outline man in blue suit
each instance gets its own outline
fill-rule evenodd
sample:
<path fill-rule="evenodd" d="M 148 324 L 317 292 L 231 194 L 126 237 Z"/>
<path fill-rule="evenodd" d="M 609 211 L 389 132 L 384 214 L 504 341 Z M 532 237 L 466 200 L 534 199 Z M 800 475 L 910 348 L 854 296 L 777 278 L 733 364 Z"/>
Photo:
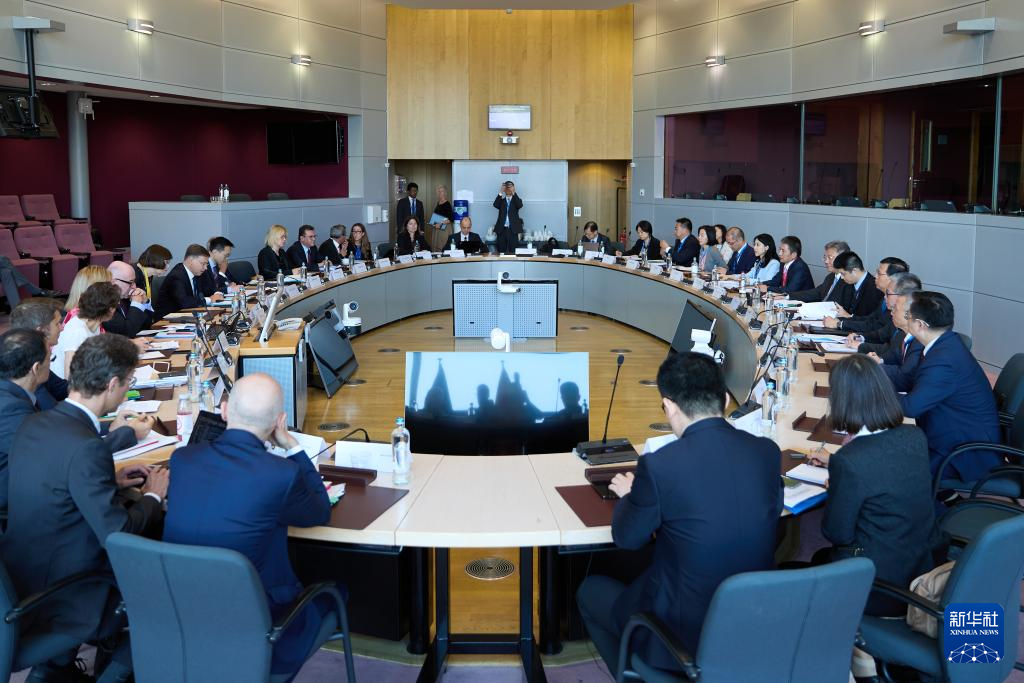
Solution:
<path fill-rule="evenodd" d="M 952 329 L 954 322 L 954 307 L 945 295 L 938 292 L 921 291 L 913 294 L 905 316 L 907 333 L 923 345 L 921 359 L 915 373 L 902 373 L 892 378 L 895 391 L 907 393 L 899 397 L 905 415 L 914 419 L 927 435 L 933 476 L 943 459 L 958 446 L 968 442 L 999 442 L 1001 437 L 995 401 L 990 384 L 979 364 Z M 951 462 L 943 473 L 944 478 L 956 478 L 963 482 L 977 481 L 1002 461 L 994 452 L 975 451 L 966 454 Z"/>
<path fill-rule="evenodd" d="M 226 415 L 227 429 L 214 442 L 182 448 L 171 457 L 170 468 L 172 475 L 163 539 L 167 542 L 228 548 L 242 553 L 254 564 L 264 587 L 273 619 L 285 614 L 302 589 L 288 559 L 287 538 L 288 526 L 309 527 L 327 524 L 332 509 L 323 483 L 307 453 L 287 431 L 282 389 L 270 375 L 254 373 L 239 379 L 222 409 Z M 301 667 L 316 637 L 326 609 L 315 601 L 300 615 L 273 649 L 272 674 L 292 674 Z M 267 441 L 287 451 L 285 458 L 266 451 Z"/>
<path fill-rule="evenodd" d="M 802 249 L 801 241 L 796 236 L 786 236 L 781 239 L 778 254 L 782 266 L 774 278 L 759 286 L 762 292 L 769 291 L 773 293 L 791 293 L 808 290 L 814 287 L 813 279 L 808 265 L 801 259 Z"/>
<path fill-rule="evenodd" d="M 756 258 L 752 247 L 746 244 L 744 231 L 738 227 L 731 227 L 726 233 L 726 242 L 733 251 L 727 266 L 719 269 L 720 274 L 731 275 L 737 275 L 745 273 L 752 269 Z"/>
<path fill-rule="evenodd" d="M 49 374 L 49 349 L 44 335 L 36 330 L 14 329 L 0 335 L 0 513 L 6 516 L 8 491 L 8 456 L 15 434 L 27 416 L 39 411 L 35 393 L 37 388 L 44 384 Z"/>
<path fill-rule="evenodd" d="M 44 334 L 50 352 L 56 346 L 61 331 L 64 312 L 62 303 L 54 298 L 33 297 L 24 301 L 15 308 L 11 315 L 10 322 L 11 329 L 34 329 Z M 57 405 L 59 401 L 66 399 L 68 395 L 67 381 L 57 376 L 51 370 L 44 384 L 39 386 L 36 391 L 37 404 L 40 410 L 47 410 Z"/>
<path fill-rule="evenodd" d="M 688 267 L 698 259 L 700 252 L 700 245 L 696 237 L 692 236 L 692 221 L 685 217 L 680 217 L 675 221 L 674 232 L 676 239 L 673 245 L 663 240 L 660 244 L 661 250 L 674 265 Z"/>
<path fill-rule="evenodd" d="M 735 429 L 722 417 L 727 393 L 720 368 L 706 355 L 682 352 L 664 360 L 656 377 L 664 410 L 678 440 L 640 459 L 635 474 L 617 475 L 609 487 L 621 497 L 613 513 L 612 532 L 616 546 L 633 550 L 648 544 L 655 534 L 653 564 L 629 587 L 607 576 L 589 576 L 577 591 L 577 602 L 591 638 L 611 671 L 617 672 L 619 639 L 629 617 L 636 612 L 650 611 L 660 618 L 691 653 L 696 652 L 703 620 L 713 594 L 722 581 L 737 573 L 773 569 L 776 528 L 783 501 L 779 467 L 780 450 L 774 442 Z M 640 644 L 646 661 L 656 667 L 676 668 L 674 661 L 662 648 Z"/>

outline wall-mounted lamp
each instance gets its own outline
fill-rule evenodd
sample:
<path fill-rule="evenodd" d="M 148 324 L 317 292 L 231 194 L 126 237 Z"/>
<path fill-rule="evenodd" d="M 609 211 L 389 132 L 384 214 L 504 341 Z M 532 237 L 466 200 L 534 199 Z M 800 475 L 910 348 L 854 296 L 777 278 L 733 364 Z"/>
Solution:
<path fill-rule="evenodd" d="M 862 36 L 867 36 L 879 33 L 885 31 L 885 24 L 883 19 L 875 19 L 873 20 L 866 20 L 861 22 L 858 28 L 858 33 Z"/>
<path fill-rule="evenodd" d="M 711 55 L 705 58 L 705 65 L 710 68 L 713 67 L 717 67 L 725 65 L 725 59 L 724 55 Z"/>
<path fill-rule="evenodd" d="M 943 34 L 970 35 L 970 36 L 987 34 L 996 30 L 996 17 L 989 17 L 987 18 L 963 20 L 943 25 Z"/>
<path fill-rule="evenodd" d="M 152 20 L 135 18 L 129 18 L 127 21 L 127 30 L 146 35 L 152 35 L 155 29 L 155 25 Z"/>
<path fill-rule="evenodd" d="M 309 66 L 311 63 L 311 56 L 307 54 L 292 54 L 291 57 L 291 63 L 302 66 Z"/>

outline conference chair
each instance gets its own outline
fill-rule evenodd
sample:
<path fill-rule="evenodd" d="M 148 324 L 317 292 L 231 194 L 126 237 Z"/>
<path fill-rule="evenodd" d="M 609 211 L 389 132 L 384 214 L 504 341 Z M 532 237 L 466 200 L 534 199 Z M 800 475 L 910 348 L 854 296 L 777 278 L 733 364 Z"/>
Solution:
<path fill-rule="evenodd" d="M 652 613 L 632 615 L 626 626 L 620 644 L 618 682 L 638 678 L 648 683 L 673 683 L 686 680 L 707 683 L 746 681 L 787 681 L 791 683 L 847 683 L 855 638 L 875 573 L 874 564 L 866 558 L 852 558 L 817 567 L 738 574 L 725 580 L 716 590 L 704 620 L 697 652 L 693 655 L 685 651 L 674 634 Z M 648 633 L 650 643 L 658 642 L 670 652 L 682 671 L 668 671 L 650 666 L 633 648 L 635 636 Z"/>
<path fill-rule="evenodd" d="M 57 246 L 52 230 L 48 225 L 17 228 L 13 233 L 14 242 L 20 255 L 24 258 L 30 258 L 42 261 L 44 273 L 49 273 L 51 282 L 47 284 L 45 274 L 42 278 L 41 286 L 63 291 L 69 291 L 74 278 L 80 268 L 78 256 L 62 254 Z"/>
<path fill-rule="evenodd" d="M 947 212 L 957 212 L 956 206 L 952 201 L 936 199 L 921 200 L 920 207 L 920 211 Z"/>
<path fill-rule="evenodd" d="M 736 195 L 736 201 L 749 202 L 753 201 L 753 197 L 752 193 L 746 192 L 741 192 Z"/>
<path fill-rule="evenodd" d="M 62 253 L 70 253 L 82 258 L 87 258 L 90 265 L 108 266 L 113 260 L 124 260 L 124 250 L 104 250 L 98 249 L 92 240 L 92 234 L 90 225 L 85 223 L 72 223 L 53 226 L 54 239 Z"/>
<path fill-rule="evenodd" d="M 318 596 L 328 597 L 331 603 L 308 659 L 340 629 L 339 637 L 344 641 L 347 681 L 356 681 L 344 600 L 333 582 L 308 586 L 288 612 L 276 621 L 272 621 L 261 580 L 252 564 L 242 554 L 229 549 L 164 543 L 117 531 L 106 539 L 106 547 L 127 612 L 135 679 L 139 681 L 265 681 L 276 683 L 291 676 L 270 674 L 272 649 L 303 609 Z"/>
<path fill-rule="evenodd" d="M 955 683 L 994 683 L 1004 681 L 1015 667 L 1019 626 L 1020 583 L 1024 564 L 1024 516 L 1017 516 L 989 525 L 971 542 L 966 545 L 958 557 L 939 601 L 930 601 L 902 587 L 875 579 L 873 591 L 920 609 L 940 621 L 938 639 L 912 630 L 903 619 L 889 619 L 865 616 L 861 622 L 860 631 L 863 643 L 857 646 L 877 659 L 882 680 L 891 682 L 889 664 L 908 667 L 939 680 Z M 995 603 L 1001 606 L 1005 617 L 1001 623 L 1005 652 L 998 653 L 998 661 L 970 666 L 954 663 L 952 653 L 945 650 L 942 638 L 944 611 L 950 603 Z"/>
<path fill-rule="evenodd" d="M 229 201 L 236 202 L 248 202 L 253 200 L 250 194 L 242 193 L 236 193 L 232 192 L 229 197 Z"/>
<path fill-rule="evenodd" d="M 150 282 L 151 300 L 151 304 L 155 309 L 158 303 L 159 293 L 166 275 L 160 276 L 152 276 Z"/>
<path fill-rule="evenodd" d="M 240 283 L 247 283 L 253 279 L 256 275 L 255 267 L 248 261 L 238 260 L 240 261 L 232 261 L 228 263 L 228 273 L 233 280 Z"/>
<path fill-rule="evenodd" d="M 22 258 L 16 248 L 12 232 L 8 230 L 0 230 L 0 255 L 9 259 L 14 267 L 20 272 L 34 285 L 39 286 L 40 278 L 40 262 L 36 260 L 27 258 Z"/>
<path fill-rule="evenodd" d="M 40 222 L 27 220 L 24 215 L 17 195 L 4 195 L 0 197 L 0 226 L 11 228 L 23 226 L 34 226 L 43 225 Z"/>
<path fill-rule="evenodd" d="M 202 195 L 198 194 L 181 194 L 179 201 L 184 202 L 203 202 L 208 201 L 208 198 Z"/>
<path fill-rule="evenodd" d="M 289 200 L 290 198 L 288 194 L 283 192 L 271 192 L 267 194 L 267 201 Z"/>
<path fill-rule="evenodd" d="M 21 204 L 25 215 L 27 219 L 56 225 L 65 223 L 86 222 L 85 218 L 68 217 L 59 215 L 54 198 L 52 194 L 21 195 Z"/>
<path fill-rule="evenodd" d="M 114 578 L 109 574 L 90 573 L 86 572 L 73 575 L 55 583 L 43 591 L 21 599 L 16 593 L 6 569 L 0 564 L 0 611 L 4 616 L 0 626 L 0 680 L 8 681 L 12 673 L 38 665 L 77 649 L 81 643 L 75 638 L 65 635 L 47 632 L 22 638 L 19 631 L 19 621 L 47 603 L 58 594 L 63 596 L 85 584 L 101 582 L 114 586 Z"/>
<path fill-rule="evenodd" d="M 997 408 L 1001 411 L 1001 418 L 1005 414 L 1015 414 L 1017 409 L 1024 400 L 1024 352 L 1015 354 L 1009 359 L 1000 372 L 994 385 L 993 390 L 997 404 Z"/>
<path fill-rule="evenodd" d="M 962 333 L 957 333 L 961 340 L 964 345 L 968 351 L 971 351 L 973 342 L 972 343 L 972 339 L 969 335 Z"/>
<path fill-rule="evenodd" d="M 835 205 L 841 207 L 856 207 L 860 208 L 864 206 L 859 197 L 855 196 L 840 196 L 835 199 Z"/>
<path fill-rule="evenodd" d="M 625 252 L 628 248 L 621 242 L 610 242 L 607 253 L 614 255 L 618 251 Z"/>

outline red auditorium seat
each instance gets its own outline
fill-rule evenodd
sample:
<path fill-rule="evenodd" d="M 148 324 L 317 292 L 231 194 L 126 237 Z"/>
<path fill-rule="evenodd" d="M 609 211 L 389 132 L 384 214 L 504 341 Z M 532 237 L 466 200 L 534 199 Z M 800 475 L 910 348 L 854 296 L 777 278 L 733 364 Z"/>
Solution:
<path fill-rule="evenodd" d="M 41 221 L 55 225 L 59 224 L 85 222 L 85 219 L 65 218 L 60 216 L 52 194 L 38 194 L 36 195 L 22 195 L 21 203 L 25 216 L 37 221 Z"/>
<path fill-rule="evenodd" d="M 92 242 L 91 227 L 88 223 L 67 223 L 54 226 L 53 231 L 56 244 L 61 250 L 77 255 L 89 255 L 91 265 L 107 266 L 115 259 L 115 252 L 104 250 L 98 250 Z"/>
<path fill-rule="evenodd" d="M 16 247 L 11 231 L 7 230 L 0 230 L 0 255 L 8 258 L 16 269 L 22 273 L 32 284 L 39 286 L 40 262 L 32 259 L 21 258 Z"/>
<path fill-rule="evenodd" d="M 0 224 L 6 227 L 13 228 L 20 226 L 37 226 L 43 224 L 37 221 L 29 221 L 25 219 L 20 202 L 16 195 L 4 195 L 0 197 Z"/>
<path fill-rule="evenodd" d="M 72 255 L 61 254 L 55 241 L 51 228 L 47 226 L 23 227 L 13 231 L 13 236 L 18 252 L 32 258 L 46 257 L 52 265 L 52 282 L 50 288 L 63 291 L 68 291 L 79 269 L 79 257 Z M 40 286 L 46 287 L 46 282 Z"/>

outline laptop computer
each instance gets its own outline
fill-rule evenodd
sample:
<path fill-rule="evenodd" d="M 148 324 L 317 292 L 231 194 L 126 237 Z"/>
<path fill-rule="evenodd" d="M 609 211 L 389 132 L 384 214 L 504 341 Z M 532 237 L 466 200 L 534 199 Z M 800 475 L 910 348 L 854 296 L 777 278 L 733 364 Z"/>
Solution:
<path fill-rule="evenodd" d="M 189 445 L 203 444 L 211 442 L 220 436 L 226 430 L 226 422 L 217 414 L 209 411 L 201 410 L 197 416 L 189 440 Z"/>
<path fill-rule="evenodd" d="M 597 243 L 583 242 L 584 252 L 603 252 L 603 246 L 601 243 Z"/>

